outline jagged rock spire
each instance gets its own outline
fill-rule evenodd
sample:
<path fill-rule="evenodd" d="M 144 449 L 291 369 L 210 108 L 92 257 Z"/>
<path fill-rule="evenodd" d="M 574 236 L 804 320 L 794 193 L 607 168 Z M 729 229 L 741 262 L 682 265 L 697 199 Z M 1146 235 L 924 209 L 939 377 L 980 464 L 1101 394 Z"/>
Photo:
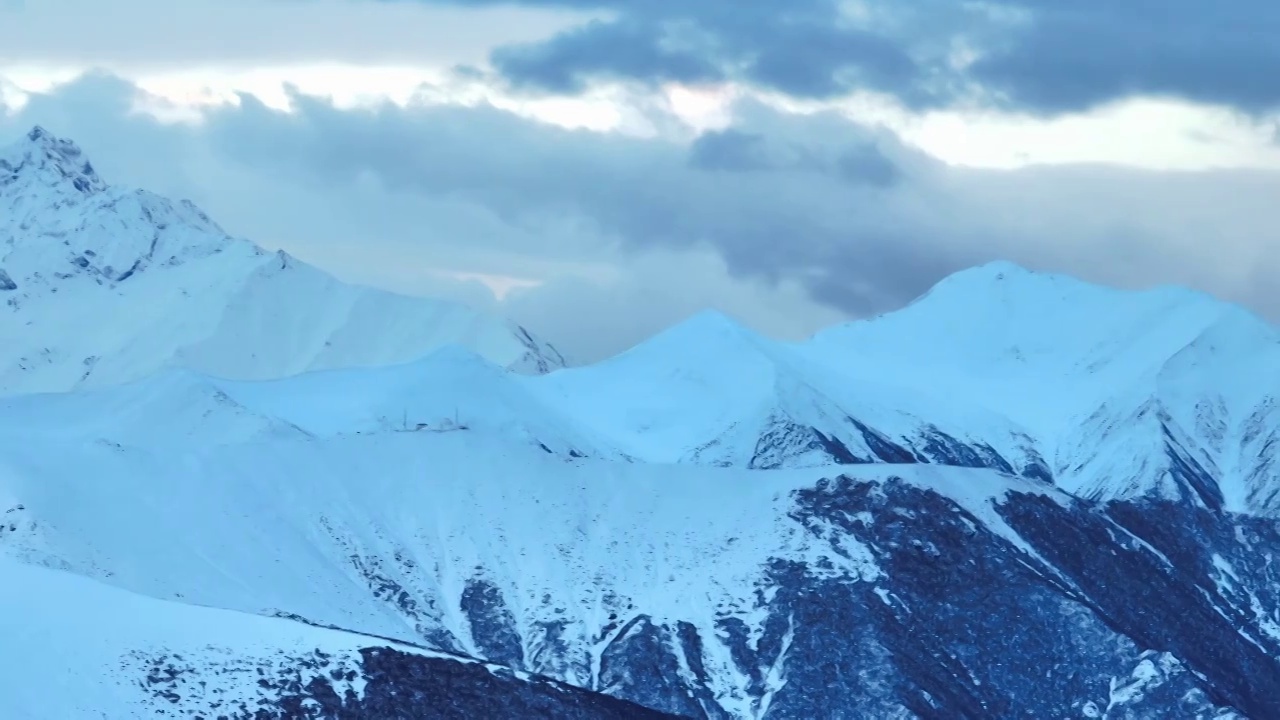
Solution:
<path fill-rule="evenodd" d="M 18 143 L 0 149 L 0 187 L 15 184 L 29 178 L 39 178 L 47 183 L 65 183 L 80 193 L 89 194 L 104 191 L 107 187 L 79 146 L 71 140 L 57 137 L 41 126 L 36 125 Z"/>

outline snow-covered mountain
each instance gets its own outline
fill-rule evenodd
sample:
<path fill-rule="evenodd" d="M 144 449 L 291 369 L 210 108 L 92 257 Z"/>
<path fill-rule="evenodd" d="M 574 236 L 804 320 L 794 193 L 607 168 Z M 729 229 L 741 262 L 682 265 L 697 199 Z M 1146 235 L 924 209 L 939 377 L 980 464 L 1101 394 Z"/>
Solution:
<path fill-rule="evenodd" d="M 947 397 L 949 402 L 989 409 L 1026 428 L 1050 466 L 1055 485 L 1081 496 L 1103 500 L 1145 497 L 1176 498 L 1215 509 L 1272 514 L 1280 513 L 1280 481 L 1271 462 L 1280 423 L 1275 401 L 1280 395 L 1280 332 L 1248 311 L 1197 292 L 1170 287 L 1134 292 L 1095 286 L 1072 278 L 1031 272 L 1007 263 L 996 263 L 953 275 L 903 311 L 821 332 L 806 345 L 807 353 L 846 373 L 855 382 L 881 382 Z"/>
<path fill-rule="evenodd" d="M 1280 718 L 1280 481 L 1275 468 L 1280 341 L 1274 328 L 1243 310 L 1183 289 L 1124 292 L 1000 263 L 960 272 L 902 311 L 830 329 L 802 344 L 768 340 L 715 313 L 703 313 L 599 365 L 556 370 L 560 357 L 519 328 L 451 306 L 345 286 L 309 267 L 228 237 L 191 207 L 105 187 L 72 144 L 38 131 L 0 158 L 0 263 L 11 302 L 0 328 L 0 704 L 0 717 L 491 718 Z"/>
<path fill-rule="evenodd" d="M 131 660 L 68 703 L 151 677 L 141 663 L 175 663 L 184 683 L 144 683 L 128 703 L 179 703 L 191 712 L 216 710 L 201 682 L 220 687 L 249 666 L 298 681 L 253 691 L 249 705 L 280 712 L 300 685 L 316 696 L 343 697 L 351 681 L 377 675 L 366 661 L 373 650 L 423 646 L 452 657 L 478 657 L 526 676 L 546 677 L 684 717 L 1271 717 L 1280 706 L 1273 681 L 1280 669 L 1280 579 L 1269 560 L 1280 539 L 1275 522 L 1219 515 L 1187 504 L 1094 508 L 1037 481 L 984 470 L 916 464 L 764 471 L 559 458 L 482 431 L 392 432 L 323 438 L 133 447 L 49 435 L 4 442 L 0 551 L 14 561 L 81 576 L 168 606 L 227 609 L 170 619 L 132 638 L 124 630 L 95 640 L 93 663 L 114 652 Z M 251 647 L 236 639 L 256 627 L 245 615 L 351 631 L 321 638 L 283 625 L 266 626 Z M 342 681 L 319 680 L 303 662 L 312 648 L 344 658 Z M 101 617 L 97 591 L 56 596 L 63 613 Z M 169 628 L 187 621 L 213 624 L 204 638 Z M 50 717 L 74 717 L 76 705 L 49 704 Z M 22 581 L 22 597 L 39 596 L 46 588 Z M 47 652 L 47 672 L 65 677 Z M 227 692 L 248 693 L 241 681 Z"/>
<path fill-rule="evenodd" d="M 122 190 L 106 184 L 77 145 L 37 127 L 16 144 L 0 150 L 0 335 L 0 393 L 45 392 L 104 386 L 143 378 L 161 369 L 178 367 L 236 379 L 268 379 L 312 370 L 410 362 L 444 345 L 461 344 L 503 367 L 541 373 L 564 365 L 558 351 L 517 326 L 452 303 L 407 297 L 345 284 L 282 253 L 269 253 L 249 242 L 231 237 L 190 202 L 174 202 L 145 191 Z"/>

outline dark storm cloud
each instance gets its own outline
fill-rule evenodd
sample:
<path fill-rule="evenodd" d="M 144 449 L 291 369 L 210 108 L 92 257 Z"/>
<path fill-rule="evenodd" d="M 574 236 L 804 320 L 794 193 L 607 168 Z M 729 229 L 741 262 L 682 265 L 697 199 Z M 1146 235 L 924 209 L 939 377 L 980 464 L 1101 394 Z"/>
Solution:
<path fill-rule="evenodd" d="M 825 173 L 854 184 L 887 187 L 898 181 L 903 173 L 895 161 L 886 155 L 875 141 L 855 140 L 841 148 L 815 147 L 795 142 L 767 138 L 764 134 L 729 128 L 724 130 L 704 132 L 692 142 L 689 153 L 690 166 L 701 170 L 731 172 L 769 172 L 788 171 Z"/>
<path fill-rule="evenodd" d="M 646 24 L 627 21 L 603 22 L 596 21 L 561 34 L 546 42 L 501 48 L 493 53 L 492 61 L 511 80 L 549 90 L 566 93 L 579 91 L 585 87 L 589 75 L 619 77 L 657 82 L 673 81 L 682 82 L 719 81 L 725 79 L 725 74 L 715 60 L 700 48 L 671 48 L 662 46 L 661 34 Z"/>
<path fill-rule="evenodd" d="M 1280 108 L 1280 4 L 1267 0 L 1232 0 L 1228 2 L 1205 2 L 1201 0 L 1071 0 L 1006 0 L 1006 5 L 1027 14 L 972 70 L 974 77 L 1007 94 L 1016 104 L 1048 113 L 1075 110 L 1136 94 L 1174 96 L 1200 102 L 1234 106 L 1255 113 Z"/>
<path fill-rule="evenodd" d="M 1136 95 L 1159 95 L 1230 106 L 1255 114 L 1280 109 L 1280 4 L 1270 0 L 989 0 L 980 3 L 949 0 L 393 0 L 112 0 L 45 0 L 22 3 L 0 2 L 0 26 L 7 31 L 0 47 L 0 65 L 106 67 L 129 72 L 327 62 L 421 66 L 474 65 L 486 57 L 514 86 L 575 93 L 595 80 L 622 79 L 640 83 L 737 81 L 802 98 L 827 98 L 862 89 L 892 94 L 914 109 L 973 103 L 1056 115 Z"/>
<path fill-rule="evenodd" d="M 835 169 L 839 176 L 850 182 L 865 183 L 882 187 L 892 185 L 900 179 L 901 172 L 897 165 L 875 144 L 867 143 L 852 148 L 841 153 L 835 160 Z"/>
<path fill-rule="evenodd" d="M 731 129 L 705 132 L 695 139 L 691 146 L 689 159 L 693 167 L 714 171 L 719 170 L 737 172 L 743 172 L 767 170 L 774 166 L 774 162 L 768 155 L 763 135 Z"/>
<path fill-rule="evenodd" d="M 871 89 L 894 93 L 914 106 L 935 103 L 940 96 L 920 58 L 930 59 L 932 50 L 916 37 L 909 46 L 890 27 L 858 26 L 844 13 L 836 0 L 765 0 L 760 2 L 645 0 L 526 0 L 521 5 L 607 11 L 614 16 L 567 31 L 547 41 L 500 48 L 491 57 L 497 68 L 515 83 L 559 91 L 577 90 L 592 78 L 620 78 L 645 82 L 680 81 L 694 83 L 738 79 L 796 96 L 820 98 L 842 94 L 854 89 Z M 504 4 L 491 0 L 441 0 L 445 4 L 481 7 Z M 928 6 L 946 7 L 930 0 Z"/>
<path fill-rule="evenodd" d="M 1280 3 L 1264 0 L 1205 2 L 1201 0 L 995 0 L 985 3 L 959 3 L 930 0 L 868 0 L 860 14 L 842 13 L 839 0 L 732 2 L 725 0 L 523 0 L 524 5 L 610 11 L 614 17 L 568 31 L 546 41 L 498 49 L 493 63 L 514 82 L 560 91 L 576 89 L 592 78 L 623 78 L 646 82 L 739 80 L 799 97 L 824 98 L 860 89 L 891 93 L 916 109 L 974 99 L 1047 114 L 1075 111 L 1135 95 L 1173 96 L 1261 113 L 1280 106 Z M 952 50 L 958 46 L 973 48 L 979 59 L 967 68 L 956 64 Z M 488 6 L 497 0 L 427 0 L 456 5 Z"/>

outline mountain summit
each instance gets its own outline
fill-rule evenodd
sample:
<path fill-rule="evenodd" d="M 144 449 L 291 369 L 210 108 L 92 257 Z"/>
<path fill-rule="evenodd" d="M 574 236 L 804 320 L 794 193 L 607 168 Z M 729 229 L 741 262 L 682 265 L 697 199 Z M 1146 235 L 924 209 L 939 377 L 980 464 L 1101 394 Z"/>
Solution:
<path fill-rule="evenodd" d="M 0 153 L 0 296 L 6 321 L 0 324 L 0 393 L 58 391 L 115 384 L 140 379 L 164 367 L 184 367 L 231 379 L 266 379 L 326 368 L 403 363 L 448 344 L 463 344 L 497 365 L 525 372 L 545 372 L 565 364 L 559 353 L 521 327 L 450 302 L 401 296 L 343 283 L 311 266 L 229 235 L 190 201 L 173 201 L 143 190 L 125 190 L 106 184 L 76 144 L 37 127 Z"/>
<path fill-rule="evenodd" d="M 21 141 L 4 148 L 0 148 L 0 189 L 41 175 L 45 185 L 60 182 L 66 182 L 77 191 L 86 194 L 104 191 L 107 187 L 84 156 L 80 148 L 72 141 L 55 137 L 43 128 L 36 125 Z"/>
<path fill-rule="evenodd" d="M 1280 416 L 1274 408 L 1280 393 L 1280 332 L 1241 307 L 1184 288 L 1162 287 L 1134 291 L 1100 286 L 1063 275 L 1037 273 L 1003 262 L 956 273 L 902 310 L 822 331 L 806 344 L 806 352 L 852 378 L 945 397 L 950 405 L 987 408 L 1026 428 L 1050 466 L 1056 485 L 1095 500 L 1143 497 L 1175 499 L 1240 512 L 1280 513 L 1280 482 L 1273 477 L 1268 443 L 1280 442 Z"/>
<path fill-rule="evenodd" d="M 36 127 L 17 143 L 0 152 L 0 239 L 0 264 L 17 291 L 50 292 L 61 282 L 78 275 L 111 284 L 121 283 L 140 271 L 155 265 L 173 266 L 221 251 L 236 242 L 189 201 L 175 202 L 142 190 L 126 191 L 109 186 L 97 173 L 78 145 Z M 261 252 L 241 241 L 242 251 Z"/>

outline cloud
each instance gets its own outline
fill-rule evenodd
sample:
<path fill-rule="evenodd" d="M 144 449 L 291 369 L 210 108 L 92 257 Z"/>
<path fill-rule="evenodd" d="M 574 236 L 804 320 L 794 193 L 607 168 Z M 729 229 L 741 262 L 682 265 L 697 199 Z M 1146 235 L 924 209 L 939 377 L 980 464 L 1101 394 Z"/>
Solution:
<path fill-rule="evenodd" d="M 974 4 L 944 0 L 789 0 L 783 3 L 724 0 L 189 0 L 177 3 L 160 0 L 42 0 L 38 2 L 0 2 L 0 26 L 8 30 L 0 50 L 0 67 L 61 68 L 103 67 L 132 75 L 254 70 L 328 64 L 445 70 L 489 64 L 514 88 L 575 95 L 596 84 L 621 80 L 640 85 L 736 83 L 813 101 L 865 91 L 892 96 L 911 110 L 982 107 L 1058 116 L 1137 96 L 1173 97 L 1265 115 L 1280 108 L 1280 5 L 1264 0 L 1207 3 L 1200 0 L 1076 0 L 991 0 Z"/>
<path fill-rule="evenodd" d="M 561 92 L 574 91 L 599 78 L 658 83 L 672 81 L 694 84 L 737 79 L 796 96 L 827 99 L 859 88 L 893 93 L 914 106 L 935 103 L 941 96 L 927 66 L 946 48 L 928 45 L 915 36 L 908 45 L 895 28 L 904 14 L 899 12 L 892 22 L 861 22 L 849 12 L 849 4 L 830 0 L 791 0 L 785 3 L 745 3 L 728 0 L 705 0 L 695 3 L 672 0 L 525 0 L 525 6 L 587 9 L 611 13 L 611 17 L 563 31 L 549 40 L 501 47 L 492 54 L 492 63 L 514 83 Z M 501 4 L 495 0 L 442 0 L 440 4 L 485 7 Z M 947 4 L 928 0 L 931 13 L 946 12 Z"/>
<path fill-rule="evenodd" d="M 894 184 L 901 176 L 900 168 L 873 140 L 854 141 L 841 148 L 817 150 L 795 142 L 779 143 L 773 142 L 763 134 L 729 128 L 724 130 L 704 132 L 693 141 L 689 153 L 690 166 L 700 170 L 734 172 L 770 172 L 789 171 L 828 174 L 852 183 L 885 187 Z"/>
<path fill-rule="evenodd" d="M 1256 114 L 1280 109 L 1280 76 L 1273 70 L 1280 65 L 1280 5 L 1263 0 L 1208 3 L 1195 0 L 1143 0 L 1136 2 L 1114 2 L 1107 0 L 1007 0 L 1002 4 L 1025 15 L 971 69 L 974 77 L 1009 96 L 1016 105 L 1047 113 L 1079 110 L 1133 95 L 1175 96 L 1202 103 L 1228 105 Z"/>
<path fill-rule="evenodd" d="M 249 98 L 210 110 L 199 124 L 164 124 L 128 110 L 138 89 L 116 78 L 97 74 L 34 99 L 15 116 L 0 121 L 0 134 L 15 137 L 36 121 L 81 142 L 105 178 L 194 199 L 231 231 L 292 252 L 343 277 L 411 292 L 441 293 L 508 312 L 589 360 L 620 349 L 679 317 L 711 304 L 769 331 L 797 336 L 837 317 L 865 316 L 899 307 L 954 270 L 998 257 L 1126 287 L 1171 281 L 1196 286 L 1280 316 L 1280 292 L 1270 280 L 1280 269 L 1273 227 L 1280 227 L 1280 173 L 1259 171 L 1147 172 L 1104 166 L 1071 166 L 1004 171 L 951 168 L 902 144 L 890 132 L 853 123 L 836 113 L 790 114 L 760 104 L 740 103 L 729 128 L 691 139 L 679 135 L 644 137 L 563 129 L 485 106 L 411 105 L 344 110 L 316 97 L 294 95 L 292 112 L 278 111 Z M 457 273 L 511 277 L 538 285 L 498 300 Z"/>
<path fill-rule="evenodd" d="M 725 130 L 704 132 L 692 144 L 689 158 L 692 166 L 699 169 L 716 171 L 745 172 L 773 169 L 776 165 L 774 160 L 768 156 L 764 136 L 757 133 L 749 133 L 730 128 Z"/>
<path fill-rule="evenodd" d="M 823 234 L 814 219 L 823 217 L 837 204 L 865 202 L 879 187 L 829 182 L 827 155 L 841 151 L 864 152 L 873 135 L 859 127 L 827 117 L 793 121 L 797 129 L 811 128 L 815 141 L 786 138 L 778 145 L 786 151 L 763 177 L 708 172 L 690 161 L 690 149 L 684 141 L 638 138 L 546 126 L 488 107 L 470 108 L 442 105 L 404 109 L 389 104 L 370 111 L 343 111 L 320 99 L 296 95 L 293 114 L 276 111 L 246 96 L 237 109 L 213 112 L 205 124 L 207 138 L 226 156 L 313 186 L 346 183 L 366 173 L 393 191 L 466 203 L 485 208 L 513 228 L 555 230 L 569 217 L 588 229 L 586 233 L 553 233 L 537 250 L 544 258 L 581 253 L 600 238 L 635 249 L 649 246 L 686 247 L 705 242 L 722 250 L 733 269 L 755 266 L 761 256 L 772 252 L 784 230 L 814 237 Z M 801 258 L 806 245 L 787 249 L 786 256 Z M 765 118 L 769 112 L 761 106 L 755 111 Z"/>
<path fill-rule="evenodd" d="M 1079 111 L 1133 96 L 1171 96 L 1263 114 L 1280 108 L 1280 18 L 1280 5 L 1264 0 L 1210 3 L 1194 0 L 1116 2 L 1109 0 L 992 0 L 988 2 L 791 0 L 787 3 L 654 0 L 522 0 L 529 7 L 592 8 L 612 13 L 612 18 L 567 30 L 550 39 L 498 48 L 492 62 L 514 82 L 562 92 L 574 90 L 597 78 L 622 78 L 643 82 L 716 82 L 731 79 L 802 98 L 828 98 L 858 91 L 887 92 L 914 109 L 976 103 L 1047 114 Z M 482 8 L 496 4 L 496 0 L 423 0 Z"/>

